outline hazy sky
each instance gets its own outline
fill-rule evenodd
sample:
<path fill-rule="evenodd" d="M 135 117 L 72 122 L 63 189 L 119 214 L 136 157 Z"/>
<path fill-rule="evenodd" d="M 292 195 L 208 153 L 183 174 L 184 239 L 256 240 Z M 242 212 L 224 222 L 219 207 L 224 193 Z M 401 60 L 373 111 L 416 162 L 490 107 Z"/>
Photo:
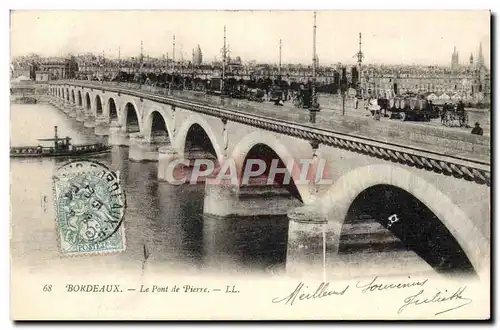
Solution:
<path fill-rule="evenodd" d="M 14 11 L 11 15 L 11 55 L 16 56 L 34 52 L 46 56 L 54 56 L 86 52 L 105 53 L 105 57 L 118 57 L 119 46 L 122 56 L 137 56 L 140 52 L 140 42 L 143 41 L 144 53 L 153 56 L 160 56 L 167 53 L 172 58 L 172 34 L 176 35 L 176 57 L 180 58 L 180 48 L 190 59 L 192 50 L 199 43 L 206 62 L 220 57 L 220 50 L 223 44 L 223 25 L 227 26 L 227 41 L 234 56 L 241 56 L 243 61 L 253 60 L 271 62 L 279 62 L 279 39 L 282 38 L 282 63 L 312 62 L 313 13 L 304 11 L 88 11 Z M 460 63 L 467 63 L 471 52 L 476 56 L 481 41 L 486 64 L 490 64 L 490 13 L 486 11 L 317 11 L 317 51 L 320 63 L 355 62 L 353 55 L 358 51 L 358 32 L 363 33 L 363 49 L 366 63 L 389 63 L 450 64 L 453 47 L 456 46 L 460 54 Z"/>

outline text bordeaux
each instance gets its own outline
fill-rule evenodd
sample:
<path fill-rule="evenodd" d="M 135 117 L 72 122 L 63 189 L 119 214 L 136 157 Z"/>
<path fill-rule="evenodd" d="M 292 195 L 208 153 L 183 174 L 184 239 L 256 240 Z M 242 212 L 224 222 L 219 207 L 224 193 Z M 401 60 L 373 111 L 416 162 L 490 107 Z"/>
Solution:
<path fill-rule="evenodd" d="M 120 289 L 120 285 L 101 285 L 93 284 L 95 285 L 87 284 L 75 285 L 71 284 L 67 284 L 66 287 L 66 291 L 69 292 L 76 292 L 95 293 L 99 293 L 120 292 L 124 292 Z"/>

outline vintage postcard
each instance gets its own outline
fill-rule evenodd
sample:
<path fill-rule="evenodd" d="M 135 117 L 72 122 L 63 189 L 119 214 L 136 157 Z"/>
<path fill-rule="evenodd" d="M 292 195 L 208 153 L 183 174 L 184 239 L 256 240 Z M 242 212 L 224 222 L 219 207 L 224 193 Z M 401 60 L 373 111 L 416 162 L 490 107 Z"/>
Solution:
<path fill-rule="evenodd" d="M 11 319 L 17 320 L 377 320 L 490 319 L 491 182 L 491 13 L 487 11 L 172 11 L 165 10 L 91 11 L 12 10 L 10 14 L 10 255 Z"/>

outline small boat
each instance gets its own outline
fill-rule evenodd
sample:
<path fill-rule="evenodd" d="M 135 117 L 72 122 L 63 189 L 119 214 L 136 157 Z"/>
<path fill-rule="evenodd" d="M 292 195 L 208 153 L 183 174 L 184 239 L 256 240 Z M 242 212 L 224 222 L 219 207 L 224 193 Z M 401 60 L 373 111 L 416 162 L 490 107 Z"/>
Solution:
<path fill-rule="evenodd" d="M 103 143 L 83 144 L 71 144 L 70 137 L 59 138 L 57 132 L 57 126 L 54 126 L 55 132 L 54 138 L 37 139 L 40 141 L 50 141 L 54 143 L 54 146 L 46 147 L 41 145 L 35 146 L 28 146 L 10 147 L 10 157 L 71 157 L 78 156 L 78 157 L 99 155 L 110 152 L 111 148 Z"/>

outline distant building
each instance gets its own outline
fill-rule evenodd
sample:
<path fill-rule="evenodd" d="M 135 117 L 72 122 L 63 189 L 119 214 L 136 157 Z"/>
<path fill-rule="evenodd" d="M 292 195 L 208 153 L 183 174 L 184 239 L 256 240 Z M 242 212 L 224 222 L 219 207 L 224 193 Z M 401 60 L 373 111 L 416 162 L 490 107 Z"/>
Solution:
<path fill-rule="evenodd" d="M 192 61 L 195 66 L 200 66 L 203 62 L 203 55 L 199 44 L 193 52 L 193 59 Z"/>
<path fill-rule="evenodd" d="M 26 77 L 30 79 L 35 79 L 35 71 L 37 67 L 37 63 L 36 60 L 29 58 L 24 59 L 22 58 L 13 58 L 10 67 L 10 71 L 11 79 L 15 79 L 19 77 Z"/>
<path fill-rule="evenodd" d="M 48 74 L 50 78 L 50 80 L 53 80 L 64 79 L 66 74 L 66 66 L 64 60 L 51 60 L 41 64 L 41 72 L 44 72 Z"/>
<path fill-rule="evenodd" d="M 479 51 L 477 61 L 477 65 L 478 69 L 482 69 L 485 65 L 484 63 L 484 59 L 482 51 L 482 43 L 480 43 L 479 47 Z"/>
<path fill-rule="evenodd" d="M 65 60 L 66 70 L 66 78 L 69 79 L 74 79 L 79 69 L 78 68 L 78 64 L 75 57 L 71 57 Z"/>
<path fill-rule="evenodd" d="M 67 59 L 50 59 L 40 64 L 40 72 L 44 72 L 49 74 L 49 80 L 66 79 L 70 79 L 74 78 L 78 69 L 78 64 L 74 58 Z"/>
<path fill-rule="evenodd" d="M 236 56 L 234 59 L 230 58 L 228 58 L 227 62 L 229 71 L 239 71 L 243 69 L 242 61 L 240 56 Z"/>
<path fill-rule="evenodd" d="M 48 82 L 50 79 L 50 74 L 48 72 L 38 71 L 37 70 L 35 81 L 40 82 Z"/>
<path fill-rule="evenodd" d="M 29 66 L 28 68 L 22 67 L 11 67 L 11 79 L 15 79 L 22 76 L 29 78 L 30 78 L 30 71 L 31 73 Z"/>
<path fill-rule="evenodd" d="M 469 58 L 469 65 L 459 65 L 459 54 L 455 48 L 451 58 L 451 67 L 391 65 L 381 66 L 365 65 L 363 68 L 363 78 L 361 83 L 361 87 L 365 94 L 375 96 L 401 94 L 409 92 L 418 94 L 429 93 L 446 93 L 449 95 L 453 95 L 457 94 L 461 95 L 483 97 L 488 100 L 491 94 L 491 78 L 489 70 L 485 65 L 482 50 L 482 45 L 480 45 L 478 54 L 475 62 L 472 53 Z"/>
<path fill-rule="evenodd" d="M 454 94 L 456 93 L 470 95 L 482 91 L 487 88 L 486 76 L 481 77 L 478 72 L 464 70 L 454 72 L 439 71 L 435 72 L 409 72 L 401 73 L 401 72 L 377 74 L 373 75 L 369 73 L 366 77 L 366 82 L 363 83 L 363 89 L 374 95 L 380 95 L 384 94 L 389 95 L 399 94 L 408 92 L 417 93 L 425 93 L 429 92 L 436 93 L 449 93 Z"/>
<path fill-rule="evenodd" d="M 459 69 L 459 54 L 456 50 L 456 47 L 454 47 L 454 50 L 452 54 L 451 61 L 451 68 L 454 72 L 455 71 Z"/>

